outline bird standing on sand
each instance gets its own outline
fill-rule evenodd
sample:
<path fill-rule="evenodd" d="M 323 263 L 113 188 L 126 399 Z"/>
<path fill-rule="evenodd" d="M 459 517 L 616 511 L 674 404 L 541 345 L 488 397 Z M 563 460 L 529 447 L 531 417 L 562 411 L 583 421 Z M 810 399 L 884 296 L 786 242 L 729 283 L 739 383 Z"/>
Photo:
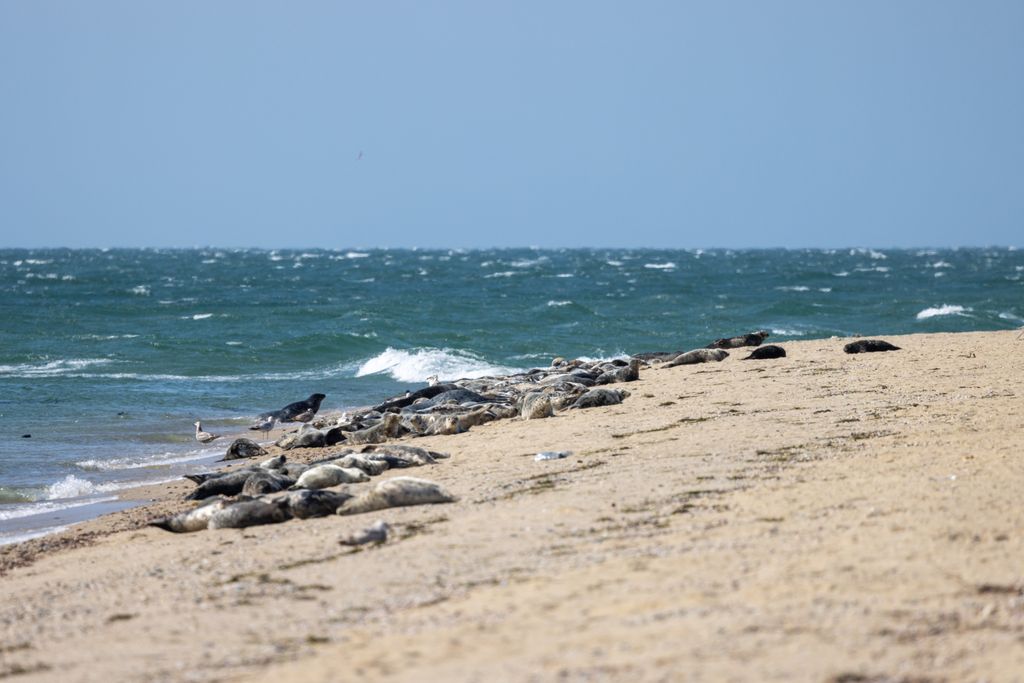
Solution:
<path fill-rule="evenodd" d="M 437 384 L 439 380 L 438 374 L 433 374 L 435 375 L 428 376 L 426 379 L 428 386 L 433 386 Z"/>
<path fill-rule="evenodd" d="M 260 419 L 249 428 L 253 430 L 258 430 L 264 433 L 265 438 L 273 428 L 277 420 L 276 415 L 270 415 Z"/>
<path fill-rule="evenodd" d="M 197 420 L 194 424 L 196 429 L 195 438 L 201 443 L 208 443 L 221 437 L 220 435 L 213 434 L 202 430 L 201 422 Z"/>

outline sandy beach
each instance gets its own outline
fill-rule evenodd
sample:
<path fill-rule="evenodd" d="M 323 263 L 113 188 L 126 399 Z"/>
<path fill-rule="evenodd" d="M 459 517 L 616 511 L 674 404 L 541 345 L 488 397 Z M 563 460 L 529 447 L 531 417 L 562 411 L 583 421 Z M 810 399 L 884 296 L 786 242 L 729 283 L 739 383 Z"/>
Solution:
<path fill-rule="evenodd" d="M 743 348 L 721 363 L 644 370 L 622 405 L 564 412 L 543 420 L 499 420 L 461 434 L 405 440 L 452 456 L 411 473 L 438 482 L 459 498 L 456 503 L 175 535 L 144 524 L 155 516 L 187 508 L 188 481 L 131 491 L 151 503 L 80 524 L 60 534 L 0 549 L 0 677 L 21 681 L 205 681 L 240 680 L 549 681 L 1024 681 L 1024 453 L 1022 447 L 1024 344 L 1017 331 L 891 336 L 899 352 L 846 355 L 840 338 L 785 343 L 787 359 L 743 362 Z M 379 519 L 389 521 L 395 533 L 385 545 L 348 548 L 337 540 Z M 535 453 L 570 449 L 567 459 L 536 462 Z M 289 459 L 314 460 L 321 449 L 289 450 Z"/>

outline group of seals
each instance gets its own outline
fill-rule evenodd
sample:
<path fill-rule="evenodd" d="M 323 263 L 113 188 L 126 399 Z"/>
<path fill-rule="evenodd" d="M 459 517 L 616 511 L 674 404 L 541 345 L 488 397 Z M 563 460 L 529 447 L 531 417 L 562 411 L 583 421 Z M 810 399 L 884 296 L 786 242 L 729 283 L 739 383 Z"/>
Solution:
<path fill-rule="evenodd" d="M 436 483 L 423 479 L 401 476 L 385 480 L 369 489 L 353 490 L 342 485 L 363 483 L 391 468 L 415 467 L 435 463 L 449 455 L 411 446 L 393 444 L 385 446 L 370 447 L 359 453 L 347 449 L 324 460 L 306 464 L 288 463 L 285 456 L 279 455 L 256 465 L 228 472 L 187 475 L 197 486 L 185 499 L 202 501 L 198 507 L 175 515 L 152 520 L 149 525 L 174 532 L 182 533 L 221 528 L 240 528 L 336 514 L 347 515 L 391 507 L 452 502 L 455 498 Z"/>

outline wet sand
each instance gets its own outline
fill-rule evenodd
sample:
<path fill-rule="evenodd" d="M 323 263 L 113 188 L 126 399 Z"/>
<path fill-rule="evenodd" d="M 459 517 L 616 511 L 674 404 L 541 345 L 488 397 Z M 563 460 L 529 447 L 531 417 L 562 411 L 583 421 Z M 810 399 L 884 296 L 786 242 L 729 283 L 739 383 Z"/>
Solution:
<path fill-rule="evenodd" d="M 156 502 L 93 520 L 58 535 L 0 549 L 0 675 L 25 680 L 362 680 L 433 681 L 551 680 L 1012 681 L 1024 677 L 1024 470 L 1022 448 L 1024 345 L 1015 332 L 885 336 L 903 351 L 849 356 L 841 352 L 846 339 L 787 342 L 788 359 L 742 362 L 742 348 L 722 363 L 643 371 L 625 403 L 530 421 L 504 420 L 472 428 L 468 433 L 409 440 L 452 456 L 436 465 L 400 472 L 437 481 L 460 498 L 456 503 L 290 522 L 272 526 L 177 535 L 141 525 L 160 514 L 189 507 L 180 498 L 194 486 L 187 481 L 132 492 Z M 351 550 L 337 539 L 378 519 L 392 523 L 396 536 L 383 546 Z M 536 463 L 532 456 L 542 450 L 572 450 L 571 458 Z M 301 459 L 322 457 L 312 448 Z"/>

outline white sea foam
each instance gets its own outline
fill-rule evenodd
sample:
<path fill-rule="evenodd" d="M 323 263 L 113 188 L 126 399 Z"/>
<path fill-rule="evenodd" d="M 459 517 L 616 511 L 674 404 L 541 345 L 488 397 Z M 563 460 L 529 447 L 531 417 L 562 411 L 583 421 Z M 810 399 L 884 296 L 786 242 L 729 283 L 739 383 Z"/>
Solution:
<path fill-rule="evenodd" d="M 1018 322 L 1024 322 L 1024 317 L 1019 316 L 1012 313 L 1006 312 L 1002 312 L 997 315 L 1001 319 L 1013 321 Z"/>
<path fill-rule="evenodd" d="M 805 292 L 810 290 L 810 288 L 806 286 L 779 286 L 774 288 L 777 290 L 784 291 Z"/>
<path fill-rule="evenodd" d="M 555 275 L 555 277 L 560 278 L 571 278 L 575 277 L 575 274 L 571 273 L 560 273 Z"/>
<path fill-rule="evenodd" d="M 606 263 L 611 266 L 617 267 L 621 267 L 624 263 L 622 261 L 612 260 L 607 260 Z"/>
<path fill-rule="evenodd" d="M 831 287 L 822 287 L 817 289 L 819 290 L 817 291 L 824 293 L 829 293 L 833 290 L 832 289 Z"/>
<path fill-rule="evenodd" d="M 560 301 L 554 300 L 549 300 L 546 305 L 549 307 L 560 307 L 570 305 L 573 303 L 571 300 L 564 300 Z"/>
<path fill-rule="evenodd" d="M 873 250 L 869 250 L 868 254 L 869 254 L 870 258 L 878 260 L 879 259 L 887 259 L 887 255 L 881 252 Z"/>
<path fill-rule="evenodd" d="M 109 359 L 61 359 L 38 364 L 31 363 L 8 365 L 0 365 L 0 376 L 21 377 L 40 377 L 64 375 L 70 375 L 85 368 L 100 365 L 105 365 L 115 362 Z"/>
<path fill-rule="evenodd" d="M 198 313 L 200 314 L 195 314 L 191 316 L 191 320 L 200 320 L 207 319 L 213 316 L 213 313 Z"/>
<path fill-rule="evenodd" d="M 930 307 L 918 312 L 915 319 L 922 320 L 938 316 L 955 315 L 965 315 L 973 310 L 972 309 L 957 305 L 944 304 L 938 307 Z"/>
<path fill-rule="evenodd" d="M 676 268 L 676 264 L 673 262 L 666 262 L 664 263 L 646 263 L 643 267 L 648 269 L 667 270 L 671 270 Z"/>
<path fill-rule="evenodd" d="M 366 258 L 370 256 L 369 253 L 353 251 L 349 251 L 344 255 L 348 259 L 355 259 Z"/>
<path fill-rule="evenodd" d="M 516 271 L 505 271 L 501 272 L 495 272 L 482 276 L 486 279 L 498 278 L 505 277 L 511 277 L 518 274 Z"/>
<path fill-rule="evenodd" d="M 515 268 L 529 268 L 547 261 L 549 257 L 543 256 L 536 259 L 522 259 L 510 262 L 508 265 Z"/>
<path fill-rule="evenodd" d="M 850 273 L 847 271 L 839 271 L 841 272 L 834 273 L 832 274 L 836 277 L 845 277 L 849 276 Z"/>
<path fill-rule="evenodd" d="M 81 497 L 101 492 L 107 492 L 123 488 L 125 485 L 109 484 L 102 484 L 98 485 L 72 474 L 48 487 L 44 497 L 48 500 L 56 500 Z"/>
<path fill-rule="evenodd" d="M 23 542 L 29 540 L 51 534 L 58 533 L 67 529 L 69 526 L 61 526 L 49 527 L 42 529 L 38 529 L 26 532 L 7 535 L 0 533 L 0 546 Z"/>
<path fill-rule="evenodd" d="M 67 509 L 117 500 L 117 496 L 108 496 L 104 497 L 64 501 L 45 501 L 4 506 L 0 510 L 0 521 L 56 512 Z"/>
<path fill-rule="evenodd" d="M 787 336 L 803 336 L 807 333 L 795 329 L 779 328 L 772 328 L 770 332 L 774 335 Z"/>
<path fill-rule="evenodd" d="M 95 472 L 106 471 L 116 471 L 157 467 L 194 461 L 215 456 L 222 452 L 220 448 L 194 450 L 183 454 L 167 452 L 144 457 L 124 457 L 101 460 L 97 459 L 88 459 L 76 462 L 75 465 L 82 470 Z M 100 490 L 117 490 L 115 488 Z M 137 481 L 134 485 L 139 485 Z"/>
<path fill-rule="evenodd" d="M 410 351 L 388 347 L 385 351 L 363 363 L 356 373 L 356 377 L 385 373 L 400 382 L 424 382 L 429 376 L 436 375 L 443 380 L 515 373 L 517 369 L 494 365 L 474 354 L 452 349 L 420 348 Z"/>
<path fill-rule="evenodd" d="M 937 269 L 940 268 L 950 268 L 954 267 L 949 263 L 941 260 L 934 263 L 929 264 L 929 267 Z"/>

